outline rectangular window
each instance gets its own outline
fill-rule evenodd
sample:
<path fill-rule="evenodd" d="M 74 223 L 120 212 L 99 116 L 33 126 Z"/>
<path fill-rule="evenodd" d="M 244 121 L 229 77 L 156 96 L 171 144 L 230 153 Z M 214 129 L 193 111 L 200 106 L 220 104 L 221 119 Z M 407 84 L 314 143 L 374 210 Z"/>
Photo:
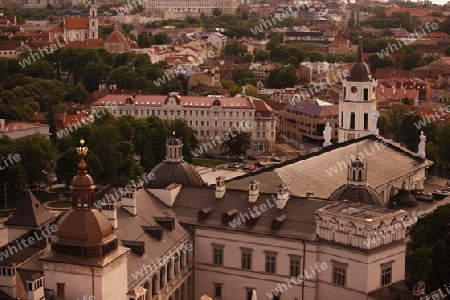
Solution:
<path fill-rule="evenodd" d="M 381 266 L 381 286 L 385 286 L 390 284 L 392 281 L 392 264 L 390 263 Z"/>
<path fill-rule="evenodd" d="M 369 99 L 369 93 L 368 88 L 364 88 L 363 91 L 363 95 L 364 93 L 363 98 L 364 96 L 364 101 L 368 101 Z"/>
<path fill-rule="evenodd" d="M 293 277 L 298 277 L 300 274 L 300 267 L 301 257 L 297 256 L 291 256 L 290 259 L 290 276 Z"/>
<path fill-rule="evenodd" d="M 214 244 L 213 247 L 213 264 L 218 265 L 223 265 L 223 256 L 224 252 L 223 251 L 224 247 L 225 246 L 221 245 Z"/>
<path fill-rule="evenodd" d="M 346 286 L 347 265 L 347 264 L 342 263 L 338 262 L 333 262 L 333 282 L 334 284 L 342 286 Z"/>
<path fill-rule="evenodd" d="M 251 270 L 252 256 L 252 250 L 250 249 L 243 249 L 241 253 L 241 268 L 245 270 Z"/>
<path fill-rule="evenodd" d="M 364 130 L 367 130 L 368 128 L 368 113 L 364 113 Z"/>
<path fill-rule="evenodd" d="M 56 295 L 58 300 L 64 300 L 65 298 L 65 283 L 57 283 L 57 295 Z"/>
<path fill-rule="evenodd" d="M 220 299 L 222 296 L 222 284 L 215 283 L 214 286 L 214 298 L 216 298 Z"/>
<path fill-rule="evenodd" d="M 266 253 L 265 260 L 265 272 L 268 273 L 275 274 L 276 270 L 276 254 L 272 253 Z"/>

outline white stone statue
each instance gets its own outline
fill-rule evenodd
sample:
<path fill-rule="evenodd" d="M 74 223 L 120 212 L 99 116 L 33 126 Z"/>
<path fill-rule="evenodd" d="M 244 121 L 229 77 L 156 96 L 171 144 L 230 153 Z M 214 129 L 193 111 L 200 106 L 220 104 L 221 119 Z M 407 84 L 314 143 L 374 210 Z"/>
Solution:
<path fill-rule="evenodd" d="M 331 141 L 331 135 L 332 129 L 329 122 L 327 122 L 324 130 L 323 133 L 325 141 L 323 144 L 323 148 L 324 147 L 331 145 L 330 139 Z"/>
<path fill-rule="evenodd" d="M 377 127 L 377 123 L 379 115 L 379 112 L 375 110 L 374 110 L 371 115 L 370 124 L 370 130 L 371 134 L 373 134 L 378 135 L 379 133 Z"/>
<path fill-rule="evenodd" d="M 420 141 L 418 146 L 418 150 L 417 154 L 422 158 L 424 159 L 426 155 L 425 148 L 426 138 L 426 134 L 425 136 L 422 130 L 420 136 Z"/>

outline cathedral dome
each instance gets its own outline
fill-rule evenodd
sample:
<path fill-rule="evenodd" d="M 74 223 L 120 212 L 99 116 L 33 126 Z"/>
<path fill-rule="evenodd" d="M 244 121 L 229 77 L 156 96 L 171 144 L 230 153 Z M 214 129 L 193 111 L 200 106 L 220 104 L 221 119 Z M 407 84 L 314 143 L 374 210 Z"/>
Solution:
<path fill-rule="evenodd" d="M 173 136 L 166 140 L 166 159 L 155 167 L 151 172 L 154 174 L 155 179 L 147 183 L 146 188 L 150 188 L 163 189 L 173 183 L 185 185 L 202 185 L 203 181 L 199 174 L 193 167 L 183 160 L 182 151 L 183 144 L 181 140 L 174 137 L 176 132 L 173 132 Z"/>
<path fill-rule="evenodd" d="M 195 185 L 199 186 L 203 184 L 203 180 L 195 169 L 186 162 L 184 161 L 176 163 L 168 162 L 164 161 L 156 166 L 151 172 L 154 173 L 155 180 L 149 181 L 146 187 L 149 188 L 165 189 L 169 184 L 175 183 L 185 185 Z"/>
<path fill-rule="evenodd" d="M 363 57 L 363 51 L 361 38 L 358 43 L 358 46 L 357 59 L 351 68 L 349 77 L 347 79 L 348 81 L 357 82 L 367 82 L 371 80 L 369 76 L 370 76 L 370 70 L 367 64 L 364 62 Z"/>
<path fill-rule="evenodd" d="M 385 206 L 384 202 L 380 195 L 371 187 L 366 185 L 353 186 L 346 184 L 340 187 L 330 195 L 329 200 L 336 201 L 341 201 L 346 200 L 354 202 L 360 202 L 373 205 L 381 206 Z"/>

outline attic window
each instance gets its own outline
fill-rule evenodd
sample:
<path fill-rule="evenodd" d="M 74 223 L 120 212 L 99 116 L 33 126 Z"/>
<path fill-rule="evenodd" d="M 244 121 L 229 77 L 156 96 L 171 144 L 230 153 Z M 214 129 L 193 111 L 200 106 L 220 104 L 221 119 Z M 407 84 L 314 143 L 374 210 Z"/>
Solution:
<path fill-rule="evenodd" d="M 123 245 L 131 249 L 133 253 L 143 256 L 145 253 L 145 242 L 141 241 L 134 241 L 126 240 L 122 240 Z"/>
<path fill-rule="evenodd" d="M 272 230 L 277 230 L 281 229 L 282 224 L 285 222 L 286 218 L 286 217 L 284 214 L 272 220 Z"/>
<path fill-rule="evenodd" d="M 198 221 L 206 221 L 212 211 L 212 207 L 210 206 L 205 208 L 204 208 L 198 211 Z"/>
<path fill-rule="evenodd" d="M 222 213 L 222 223 L 226 223 L 232 220 L 237 213 L 237 209 L 232 209 L 227 212 Z"/>
<path fill-rule="evenodd" d="M 173 231 L 175 228 L 175 218 L 173 217 L 154 217 L 155 221 L 162 226 L 168 230 Z"/>
<path fill-rule="evenodd" d="M 161 226 L 142 226 L 143 230 L 149 234 L 156 239 L 158 239 L 160 242 L 163 238 L 163 227 Z"/>

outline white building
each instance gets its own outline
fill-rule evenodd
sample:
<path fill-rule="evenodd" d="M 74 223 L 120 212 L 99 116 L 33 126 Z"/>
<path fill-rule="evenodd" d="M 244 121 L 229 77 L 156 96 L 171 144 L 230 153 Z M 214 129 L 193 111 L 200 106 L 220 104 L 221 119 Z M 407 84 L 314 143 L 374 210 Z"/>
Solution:
<path fill-rule="evenodd" d="M 338 139 L 339 143 L 353 139 L 362 137 L 371 133 L 377 134 L 376 124 L 377 118 L 372 115 L 377 114 L 377 109 L 375 100 L 376 98 L 375 94 L 376 90 L 377 82 L 371 75 L 368 65 L 363 60 L 362 40 L 359 40 L 357 56 L 357 60 L 352 66 L 349 77 L 343 80 L 343 98 L 339 102 L 339 122 Z"/>
<path fill-rule="evenodd" d="M 164 15 L 165 12 L 170 10 L 174 12 L 194 12 L 205 13 L 206 16 L 211 16 L 214 8 L 218 8 L 224 13 L 228 13 L 232 14 L 236 13 L 238 2 L 237 0 L 226 0 L 214 1 L 214 2 L 206 0 L 189 0 L 179 1 L 171 0 L 167 1 L 161 0 L 148 0 L 150 1 L 145 1 L 144 6 L 145 12 L 154 15 Z"/>
<path fill-rule="evenodd" d="M 247 96 L 243 97 L 215 97 L 193 96 L 181 96 L 177 93 L 173 92 L 167 96 L 163 95 L 121 94 L 108 94 L 90 105 L 91 113 L 101 109 L 106 105 L 114 105 L 118 108 L 112 111 L 114 116 L 131 115 L 137 118 L 145 118 L 154 115 L 166 120 L 184 119 L 195 132 L 196 137 L 199 141 L 207 143 L 233 130 L 250 133 L 254 145 L 265 143 L 273 146 L 269 149 L 273 149 L 276 137 L 277 123 L 277 118 L 272 108 L 265 104 L 262 100 Z"/>
<path fill-rule="evenodd" d="M 30 135 L 37 134 L 35 133 L 41 134 L 48 138 L 50 134 L 49 131 L 49 126 L 44 124 L 33 123 L 29 123 L 17 121 L 9 121 L 4 119 L 0 119 L 0 136 L 7 136 L 12 139 L 15 139 Z"/>

